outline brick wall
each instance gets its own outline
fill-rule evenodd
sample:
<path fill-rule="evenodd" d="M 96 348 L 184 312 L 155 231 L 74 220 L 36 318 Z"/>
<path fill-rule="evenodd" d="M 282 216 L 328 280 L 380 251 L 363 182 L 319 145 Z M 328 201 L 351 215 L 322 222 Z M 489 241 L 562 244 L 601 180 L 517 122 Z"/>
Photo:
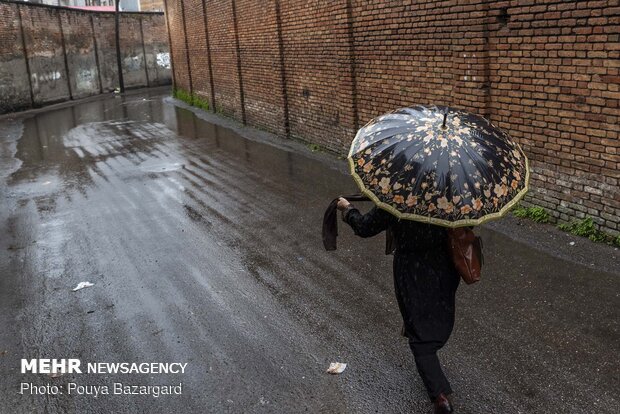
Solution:
<path fill-rule="evenodd" d="M 603 226 L 613 230 L 620 230 L 620 190 L 618 185 L 620 177 L 619 101 L 620 72 L 620 12 L 619 1 L 550 2 L 519 2 L 519 7 L 495 8 L 489 35 L 491 119 L 519 141 L 532 161 L 533 177 L 532 201 L 555 211 L 564 220 L 574 217 L 593 216 Z"/>
<path fill-rule="evenodd" d="M 266 1 L 245 0 L 236 2 L 236 11 L 240 58 L 242 63 L 241 68 L 241 75 L 244 99 L 246 121 L 250 124 L 282 134 L 286 134 L 284 119 L 284 103 L 283 80 L 280 68 L 280 54 L 275 1 Z"/>
<path fill-rule="evenodd" d="M 190 63 L 192 73 L 200 73 L 204 74 L 192 80 L 193 94 L 204 101 L 211 101 L 212 97 L 211 93 L 210 80 L 211 73 L 209 67 L 209 50 L 207 47 L 207 42 L 203 7 L 205 6 L 202 0 L 187 0 L 184 4 L 186 17 L 192 20 L 194 29 L 187 34 L 188 44 L 192 44 L 193 55 Z"/>
<path fill-rule="evenodd" d="M 486 60 L 482 19 L 486 15 L 485 4 L 468 1 L 418 2 L 408 6 L 400 5 L 383 9 L 366 1 L 355 1 L 353 7 L 354 47 L 358 97 L 357 101 L 360 120 L 364 123 L 378 114 L 412 103 L 457 105 L 482 114 L 486 114 L 486 102 L 484 64 Z"/>
<path fill-rule="evenodd" d="M 0 1 L 0 113 L 4 113 L 70 99 L 76 99 L 111 91 L 118 86 L 114 17 L 113 13 L 94 12 L 18 2 Z M 122 13 L 120 26 L 123 69 L 126 87 L 150 86 L 170 83 L 170 67 L 167 35 L 164 16 L 159 13 Z"/>
<path fill-rule="evenodd" d="M 167 22 L 167 28 L 169 34 L 172 64 L 172 77 L 175 87 L 189 91 L 192 90 L 189 79 L 188 60 L 186 45 L 186 39 L 183 18 L 183 11 L 181 7 L 181 0 L 164 0 L 164 4 Z"/>
<path fill-rule="evenodd" d="M 240 87 L 239 72 L 237 62 L 238 50 L 236 46 L 235 29 L 235 20 L 233 16 L 232 0 L 205 0 L 208 19 L 208 31 L 210 42 L 210 51 L 215 100 L 215 107 L 223 113 L 239 119 L 243 117 L 241 102 L 242 91 Z M 191 53 L 192 59 L 195 54 Z"/>
<path fill-rule="evenodd" d="M 347 140 L 351 139 L 354 132 L 350 122 L 340 121 L 353 108 L 349 105 L 344 105 L 341 98 L 351 94 L 345 83 L 345 77 L 351 66 L 348 58 L 347 15 L 346 3 L 326 1 L 302 1 L 281 2 L 282 26 L 282 34 L 284 49 L 284 61 L 287 83 L 287 91 L 289 106 L 290 132 L 292 136 L 311 140 L 325 147 L 342 152 Z"/>
<path fill-rule="evenodd" d="M 521 0 L 517 1 L 446 0 L 368 2 L 359 0 L 320 1 L 168 0 L 168 14 L 177 87 L 208 100 L 215 108 L 250 125 L 317 144 L 344 154 L 357 128 L 375 116 L 395 108 L 418 103 L 437 103 L 461 107 L 483 114 L 510 133 L 522 145 L 532 161 L 532 189 L 527 202 L 548 207 L 556 217 L 565 220 L 590 214 L 600 226 L 616 234 L 620 229 L 620 145 L 618 121 L 620 91 L 620 9 L 618 0 L 596 1 Z M 185 26 L 179 16 L 184 7 L 186 13 Z"/>

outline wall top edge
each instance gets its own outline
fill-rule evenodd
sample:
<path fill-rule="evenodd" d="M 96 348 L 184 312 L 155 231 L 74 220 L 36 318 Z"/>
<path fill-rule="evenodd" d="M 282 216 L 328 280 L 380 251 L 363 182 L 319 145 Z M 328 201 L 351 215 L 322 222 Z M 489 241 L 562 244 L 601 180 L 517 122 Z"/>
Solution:
<path fill-rule="evenodd" d="M 116 13 L 112 11 L 95 11 L 80 9 L 71 8 L 69 7 L 52 5 L 32 3 L 23 1 L 15 0 L 0 0 L 0 4 L 15 4 L 19 6 L 30 7 L 34 7 L 63 10 L 61 11 L 98 15 L 113 15 Z M 118 13 L 121 15 L 164 15 L 164 12 L 160 12 L 146 11 L 142 12 L 130 11 L 122 11 Z"/>

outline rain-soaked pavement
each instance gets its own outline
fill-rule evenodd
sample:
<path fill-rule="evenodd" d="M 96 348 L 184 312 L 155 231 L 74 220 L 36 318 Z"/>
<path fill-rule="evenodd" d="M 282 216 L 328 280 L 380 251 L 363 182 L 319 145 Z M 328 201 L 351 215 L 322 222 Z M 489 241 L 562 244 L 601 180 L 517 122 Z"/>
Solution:
<path fill-rule="evenodd" d="M 399 335 L 400 322 L 391 279 L 391 257 L 382 255 L 384 239 L 357 240 L 348 229 L 341 229 L 338 252 L 324 252 L 320 232 L 323 209 L 333 196 L 354 190 L 343 163 L 294 143 L 270 139 L 266 134 L 241 128 L 242 136 L 227 126 L 236 126 L 229 121 L 206 122 L 214 115 L 195 116 L 166 97 L 167 91 L 157 90 L 100 99 L 0 120 L 0 413 L 170 413 L 230 412 L 421 413 L 431 412 L 406 342 Z M 456 330 L 441 356 L 453 385 L 458 413 L 619 413 L 620 378 L 619 351 L 620 282 L 618 250 L 561 234 L 550 228 L 508 221 L 482 229 L 486 250 L 485 279 L 477 285 L 459 287 Z M 78 358 L 86 362 L 187 362 L 186 374 L 66 374 L 60 377 L 20 373 L 20 358 Z M 115 382 L 138 385 L 183 383 L 182 396 L 54 395 L 19 395 L 21 382 L 58 385 L 111 386 Z M 343 374 L 331 377 L 324 370 L 335 360 L 350 364 Z M 84 280 L 95 286 L 75 292 L 70 290 Z"/>

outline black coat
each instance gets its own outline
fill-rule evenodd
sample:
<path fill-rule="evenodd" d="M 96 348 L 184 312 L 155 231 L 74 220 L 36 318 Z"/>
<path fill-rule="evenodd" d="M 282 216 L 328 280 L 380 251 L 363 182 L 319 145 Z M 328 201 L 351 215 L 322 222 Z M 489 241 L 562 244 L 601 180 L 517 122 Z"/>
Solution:
<path fill-rule="evenodd" d="M 415 357 L 417 368 L 432 400 L 441 393 L 450 394 L 451 387 L 441 368 L 436 352 L 446 343 L 453 329 L 455 314 L 455 295 L 460 279 L 449 255 L 447 228 L 408 220 L 399 220 L 390 213 L 376 207 L 363 215 L 355 208 L 351 206 L 343 212 L 343 220 L 351 226 L 356 235 L 363 237 L 371 237 L 385 230 L 391 231 L 395 249 L 393 267 L 395 291 L 404 324 L 404 333 L 409 339 L 410 345 Z"/>
<path fill-rule="evenodd" d="M 371 237 L 385 230 L 390 230 L 393 238 L 392 242 L 397 254 L 413 253 L 420 257 L 434 256 L 441 260 L 449 260 L 447 238 L 447 228 L 410 220 L 400 220 L 390 213 L 375 206 L 367 214 L 363 215 L 354 207 L 350 206 L 343 213 L 343 220 L 351 226 L 356 235 L 363 237 Z"/>

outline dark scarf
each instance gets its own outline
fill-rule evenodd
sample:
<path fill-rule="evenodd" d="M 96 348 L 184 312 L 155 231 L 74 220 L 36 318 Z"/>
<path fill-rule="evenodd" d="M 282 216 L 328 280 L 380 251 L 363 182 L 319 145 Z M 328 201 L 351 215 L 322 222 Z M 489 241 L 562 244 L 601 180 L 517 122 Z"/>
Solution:
<path fill-rule="evenodd" d="M 337 224 L 337 204 L 340 197 L 342 197 L 350 201 L 371 201 L 368 197 L 360 194 L 353 194 L 355 195 L 340 196 L 331 201 L 324 214 L 322 230 L 322 235 L 324 247 L 328 251 L 336 250 L 337 246 L 338 227 Z M 393 241 L 393 237 L 391 228 L 388 228 L 386 232 L 386 255 L 394 252 L 395 248 Z"/>

